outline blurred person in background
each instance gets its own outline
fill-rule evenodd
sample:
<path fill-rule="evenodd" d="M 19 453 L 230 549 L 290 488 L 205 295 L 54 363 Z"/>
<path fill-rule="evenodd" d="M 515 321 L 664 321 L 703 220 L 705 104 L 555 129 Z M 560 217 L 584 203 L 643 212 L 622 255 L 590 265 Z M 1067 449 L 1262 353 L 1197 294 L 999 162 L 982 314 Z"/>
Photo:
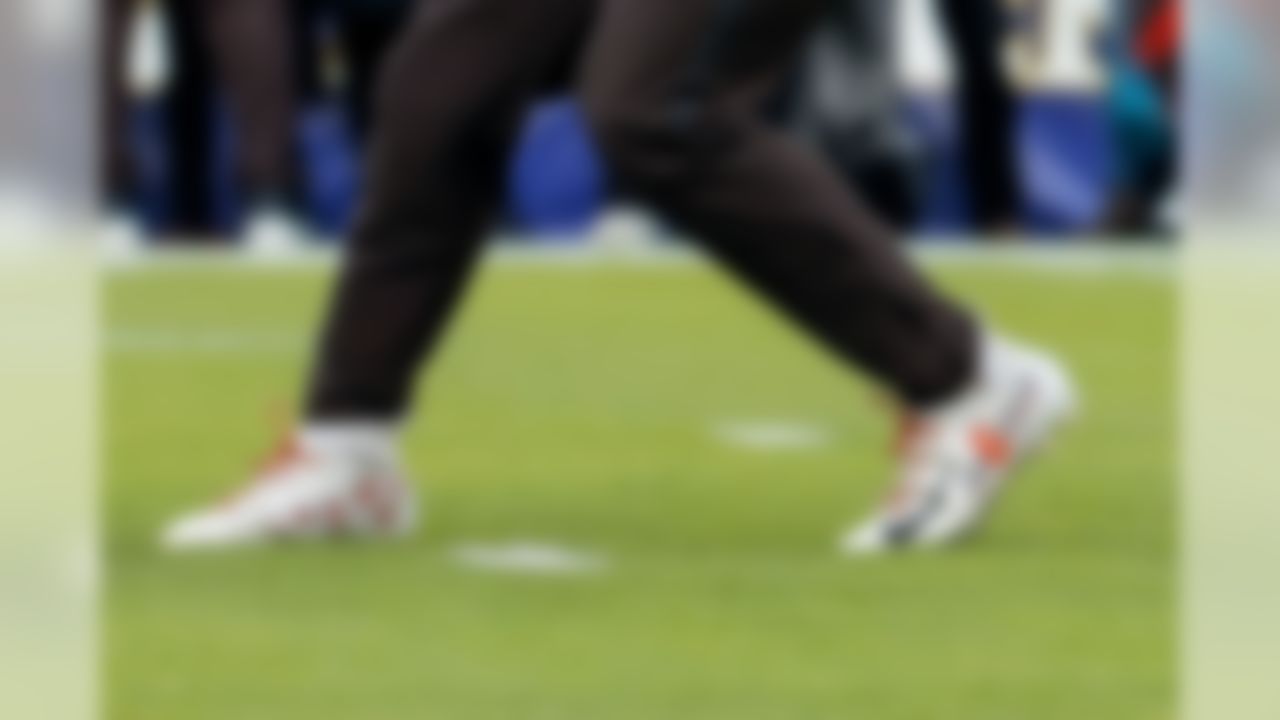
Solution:
<path fill-rule="evenodd" d="M 891 235 L 847 190 L 825 161 L 767 126 L 761 111 L 825 8 L 826 0 L 755 0 L 750 2 L 618 0 L 431 0 L 408 26 L 382 78 L 366 195 L 317 353 L 304 420 L 242 493 L 174 521 L 161 538 L 171 550 L 212 549 L 317 537 L 398 536 L 416 528 L 418 507 L 397 451 L 397 429 L 409 408 L 419 365 L 430 359 L 465 287 L 501 197 L 504 169 L 518 123 L 532 99 L 575 73 L 588 121 L 613 173 L 627 189 L 685 227 L 743 281 L 847 363 L 879 381 L 903 409 L 899 481 L 889 501 L 841 538 L 841 549 L 853 554 L 952 544 L 977 529 L 1011 472 L 1049 437 L 1074 404 L 1069 375 L 1050 354 L 1005 339 L 944 296 L 913 268 Z"/>
<path fill-rule="evenodd" d="M 789 124 L 830 156 L 838 169 L 882 217 L 901 230 L 912 227 L 920 213 L 926 161 L 906 130 L 896 64 L 896 23 L 899 5 L 872 0 L 841 0 L 832 4 L 814 36 L 789 95 Z M 956 100 L 973 222 L 977 230 L 998 236 L 1017 229 L 1021 212 L 1021 181 L 1018 169 L 1017 97 L 1001 56 L 1007 27 L 1005 10 L 1000 0 L 939 0 L 934 4 L 951 51 L 957 79 Z"/>
<path fill-rule="evenodd" d="M 134 9 L 134 0 L 104 0 L 98 27 L 100 32 L 98 65 L 99 137 L 100 158 L 98 163 L 100 192 L 105 206 L 107 230 L 106 243 L 127 252 L 142 243 L 143 231 L 141 220 L 136 217 L 131 151 L 129 147 L 128 118 L 128 102 L 130 91 L 126 57 L 126 40 Z"/>
<path fill-rule="evenodd" d="M 949 42 L 957 72 L 957 100 L 973 219 L 979 231 L 999 236 L 1019 228 L 1022 201 L 1018 157 L 1018 103 L 1015 89 L 1002 59 L 1008 23 L 1003 0 L 935 0 Z"/>
<path fill-rule="evenodd" d="M 849 183 L 883 219 L 901 231 L 911 227 L 919 214 L 922 174 L 920 154 L 904 122 L 902 100 L 895 63 L 895 5 L 877 0 L 844 0 L 832 3 L 802 56 L 801 62 L 782 98 L 784 123 L 819 149 Z"/>
<path fill-rule="evenodd" d="M 293 49 L 296 86 L 302 111 L 301 134 L 304 175 L 301 182 L 302 201 L 316 239 L 327 245 L 338 244 L 351 225 L 362 178 L 362 158 L 373 123 L 375 88 L 387 55 L 409 18 L 416 0 L 288 0 L 293 30 Z"/>
<path fill-rule="evenodd" d="M 1170 231 L 1165 205 L 1177 179 L 1177 149 L 1181 38 L 1181 0 L 1135 0 L 1122 11 L 1122 29 L 1112 83 L 1110 104 L 1117 157 L 1116 188 L 1103 224 L 1104 231 L 1123 236 L 1164 234 Z"/>
<path fill-rule="evenodd" d="M 173 233 L 196 236 L 207 234 L 214 227 L 209 206 L 214 147 L 212 127 L 218 94 L 225 96 L 232 120 L 235 143 L 234 174 L 245 203 L 243 234 L 250 249 L 269 254 L 292 250 L 302 242 L 302 231 L 295 214 L 295 106 L 289 50 L 290 36 L 284 0 L 173 0 L 160 4 L 143 0 L 105 0 L 102 49 L 103 127 L 103 191 L 113 219 L 113 242 L 140 243 L 142 232 L 136 209 L 136 167 L 130 136 L 131 91 L 130 62 L 138 43 L 163 42 L 165 48 L 152 52 L 152 62 L 168 64 L 166 106 L 171 176 L 174 182 Z M 162 31 L 153 25 L 149 37 L 139 32 L 141 16 L 163 26 Z"/>
<path fill-rule="evenodd" d="M 345 113 L 357 144 L 363 147 L 372 128 L 375 88 L 386 58 L 399 34 L 408 21 L 417 0 L 291 0 L 296 25 L 297 64 L 303 96 L 313 99 L 326 93 L 332 79 L 325 76 L 331 64 L 327 60 L 321 28 L 330 29 L 342 58 L 340 86 Z"/>

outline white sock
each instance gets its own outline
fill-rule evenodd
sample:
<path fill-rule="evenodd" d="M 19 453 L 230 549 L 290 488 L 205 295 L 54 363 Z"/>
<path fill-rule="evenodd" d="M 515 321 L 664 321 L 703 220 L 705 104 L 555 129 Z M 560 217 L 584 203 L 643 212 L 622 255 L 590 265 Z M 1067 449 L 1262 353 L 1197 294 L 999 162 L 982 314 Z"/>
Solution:
<path fill-rule="evenodd" d="M 398 457 L 398 425 L 393 422 L 374 420 L 315 421 L 304 425 L 299 433 L 299 441 L 303 449 L 309 454 L 321 457 L 349 458 L 355 455 L 394 463 Z"/>

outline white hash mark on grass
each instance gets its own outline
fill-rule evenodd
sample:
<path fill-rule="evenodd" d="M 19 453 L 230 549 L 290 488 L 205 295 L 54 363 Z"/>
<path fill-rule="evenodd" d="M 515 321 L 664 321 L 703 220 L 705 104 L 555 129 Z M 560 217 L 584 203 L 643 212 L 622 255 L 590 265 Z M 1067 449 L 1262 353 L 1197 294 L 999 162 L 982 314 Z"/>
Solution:
<path fill-rule="evenodd" d="M 451 556 L 456 563 L 471 570 L 492 573 L 539 576 L 566 576 L 599 574 L 607 570 L 610 564 L 607 557 L 595 552 L 565 546 L 545 541 L 514 541 L 503 543 L 463 543 L 452 549 Z"/>
<path fill-rule="evenodd" d="M 816 450 L 832 444 L 832 436 L 827 428 L 809 422 L 781 419 L 756 419 L 725 421 L 716 424 L 713 429 L 715 437 L 726 445 L 744 450 L 758 452 L 794 452 Z"/>

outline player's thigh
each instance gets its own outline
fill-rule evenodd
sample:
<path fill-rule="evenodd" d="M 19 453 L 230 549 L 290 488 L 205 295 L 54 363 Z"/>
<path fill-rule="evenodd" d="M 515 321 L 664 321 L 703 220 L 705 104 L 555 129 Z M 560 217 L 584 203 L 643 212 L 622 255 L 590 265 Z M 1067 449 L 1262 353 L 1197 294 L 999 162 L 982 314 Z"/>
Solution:
<path fill-rule="evenodd" d="M 454 102 L 492 103 L 497 95 L 516 95 L 526 93 L 543 81 L 570 44 L 579 37 L 589 15 L 592 0 L 423 0 L 398 38 L 389 58 L 379 93 L 384 99 L 415 86 L 419 92 L 449 98 Z M 395 90 L 384 87 L 392 83 L 399 83 Z"/>
<path fill-rule="evenodd" d="M 639 111 L 662 114 L 675 121 L 715 104 L 748 105 L 758 102 L 794 60 L 795 52 L 825 7 L 828 0 L 601 0 L 579 83 L 590 112 L 609 117 Z"/>

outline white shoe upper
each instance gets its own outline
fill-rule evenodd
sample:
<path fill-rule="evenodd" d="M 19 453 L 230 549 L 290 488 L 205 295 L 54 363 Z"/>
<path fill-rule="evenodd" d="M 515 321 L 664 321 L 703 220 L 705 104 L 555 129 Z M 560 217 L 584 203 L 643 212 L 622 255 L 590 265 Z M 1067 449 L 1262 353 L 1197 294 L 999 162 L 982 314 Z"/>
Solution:
<path fill-rule="evenodd" d="M 162 542 L 167 549 L 178 551 L 227 548 L 277 541 L 319 539 L 337 537 L 393 537 L 407 534 L 417 526 L 417 505 L 414 494 L 400 473 L 394 455 L 383 453 L 319 452 L 296 440 L 288 441 L 247 487 L 228 499 L 175 520 L 163 533 Z"/>
<path fill-rule="evenodd" d="M 938 546 L 962 539 L 979 526 L 1016 467 L 1045 443 L 1057 427 L 1074 412 L 1077 394 L 1065 368 L 1049 354 L 994 338 L 984 343 L 978 376 L 970 390 L 943 407 L 910 419 L 903 443 L 899 479 L 889 500 L 867 520 L 841 538 L 841 550 L 852 555 L 876 554 L 905 548 Z"/>

